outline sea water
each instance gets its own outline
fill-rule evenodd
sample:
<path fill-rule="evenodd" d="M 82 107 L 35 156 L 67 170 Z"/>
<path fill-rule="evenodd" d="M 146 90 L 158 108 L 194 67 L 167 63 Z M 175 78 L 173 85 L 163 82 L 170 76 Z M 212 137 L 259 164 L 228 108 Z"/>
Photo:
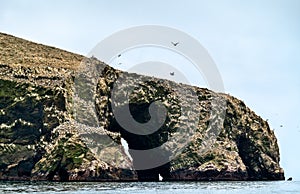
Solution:
<path fill-rule="evenodd" d="M 157 193 L 162 194 L 179 194 L 190 193 L 213 194 L 225 193 L 232 194 L 230 193 L 239 194 L 267 194 L 300 193 L 300 181 L 240 181 L 200 182 L 14 182 L 4 181 L 0 183 L 0 193 L 56 193 L 77 194 L 96 193 L 105 194 L 103 193 L 112 194 L 134 194 L 136 193 L 149 194 Z"/>

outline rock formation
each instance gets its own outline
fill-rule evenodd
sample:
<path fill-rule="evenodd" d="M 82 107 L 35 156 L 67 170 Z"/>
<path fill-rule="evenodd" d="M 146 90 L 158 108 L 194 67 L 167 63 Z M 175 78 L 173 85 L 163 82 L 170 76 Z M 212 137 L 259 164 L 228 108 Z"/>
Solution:
<path fill-rule="evenodd" d="M 240 100 L 226 94 L 216 93 L 207 89 L 177 83 L 170 81 L 119 71 L 94 58 L 88 58 L 55 48 L 38 44 L 8 35 L 0 33 L 0 180 L 42 180 L 81 181 L 158 181 L 159 173 L 166 181 L 185 180 L 284 180 L 284 174 L 279 165 L 280 156 L 276 137 L 266 121 L 259 117 Z M 82 66 L 97 68 L 97 80 L 92 72 L 82 72 Z M 121 137 L 128 142 L 131 161 L 121 144 Z M 138 124 L 132 125 L 126 116 L 130 115 Z M 119 117 L 125 117 L 125 123 L 120 122 Z M 150 122 L 156 115 L 159 120 Z M 160 113 L 165 113 L 165 117 L 160 117 Z M 153 128 L 154 132 L 146 133 Z"/>

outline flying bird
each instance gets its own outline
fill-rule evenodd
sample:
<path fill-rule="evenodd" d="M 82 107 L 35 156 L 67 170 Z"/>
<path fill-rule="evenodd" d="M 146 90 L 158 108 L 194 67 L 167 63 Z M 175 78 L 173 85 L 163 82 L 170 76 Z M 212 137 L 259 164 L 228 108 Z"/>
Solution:
<path fill-rule="evenodd" d="M 121 57 L 121 54 L 119 54 L 118 57 Z"/>
<path fill-rule="evenodd" d="M 280 125 L 280 127 L 283 127 L 283 125 Z"/>
<path fill-rule="evenodd" d="M 170 42 L 174 45 L 172 46 L 176 46 L 180 43 L 178 42 L 174 42 L 176 43 L 172 42 Z"/>
<path fill-rule="evenodd" d="M 173 76 L 174 76 L 175 73 L 174 72 L 170 72 L 170 75 Z"/>

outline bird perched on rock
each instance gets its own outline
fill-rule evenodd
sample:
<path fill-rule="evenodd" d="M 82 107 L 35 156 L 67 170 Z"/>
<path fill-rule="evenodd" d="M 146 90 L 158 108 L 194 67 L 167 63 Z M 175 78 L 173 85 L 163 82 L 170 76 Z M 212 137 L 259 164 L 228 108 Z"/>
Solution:
<path fill-rule="evenodd" d="M 170 42 L 174 45 L 172 46 L 176 46 L 180 43 L 178 42 Z"/>

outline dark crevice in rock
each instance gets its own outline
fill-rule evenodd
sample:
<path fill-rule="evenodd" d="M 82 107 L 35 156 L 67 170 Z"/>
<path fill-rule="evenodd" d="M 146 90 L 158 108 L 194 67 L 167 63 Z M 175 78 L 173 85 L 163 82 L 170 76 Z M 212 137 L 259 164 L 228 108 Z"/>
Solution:
<path fill-rule="evenodd" d="M 263 165 L 262 161 L 262 158 L 260 157 L 259 152 L 253 143 L 244 135 L 239 137 L 237 141 L 238 151 L 241 158 L 246 167 L 248 175 L 248 179 L 251 180 L 267 180 L 272 177 L 269 177 L 269 173 L 265 170 L 267 168 Z"/>
<path fill-rule="evenodd" d="M 69 179 L 69 174 L 67 170 L 63 167 L 58 170 L 58 174 L 60 178 L 60 181 L 68 181 Z"/>
<path fill-rule="evenodd" d="M 246 151 L 249 151 L 251 145 L 249 145 L 249 141 L 244 137 L 242 136 L 237 140 L 238 152 L 242 160 L 246 167 L 247 172 L 249 176 L 249 177 L 253 177 L 255 174 L 251 168 L 251 166 L 250 153 Z"/>
<path fill-rule="evenodd" d="M 148 154 L 143 154 L 128 150 L 133 160 L 133 167 L 136 169 L 141 169 L 145 168 L 145 170 L 137 170 L 138 180 L 141 181 L 159 181 L 159 173 L 166 181 L 170 176 L 170 169 L 169 158 L 171 154 L 167 150 L 158 149 L 161 145 L 168 141 L 168 128 L 164 125 L 152 134 L 146 135 L 140 135 L 129 132 L 121 127 L 115 119 L 112 119 L 110 123 L 111 128 L 120 132 L 122 137 L 127 141 L 129 149 L 134 150 L 145 150 L 145 153 L 147 153 L 147 150 L 156 149 Z M 132 116 L 137 122 L 144 123 L 148 122 L 150 118 L 149 111 L 149 105 L 152 103 L 141 103 L 137 104 L 131 103 L 130 105 L 130 109 Z M 151 167 L 157 163 L 160 164 L 163 164 L 159 166 L 154 168 L 147 169 Z"/>
<path fill-rule="evenodd" d="M 159 176 L 160 174 L 163 179 L 163 181 L 167 181 L 170 180 L 170 163 L 168 163 L 161 166 L 154 168 L 143 170 L 137 170 L 138 178 L 139 181 L 159 181 Z"/>

